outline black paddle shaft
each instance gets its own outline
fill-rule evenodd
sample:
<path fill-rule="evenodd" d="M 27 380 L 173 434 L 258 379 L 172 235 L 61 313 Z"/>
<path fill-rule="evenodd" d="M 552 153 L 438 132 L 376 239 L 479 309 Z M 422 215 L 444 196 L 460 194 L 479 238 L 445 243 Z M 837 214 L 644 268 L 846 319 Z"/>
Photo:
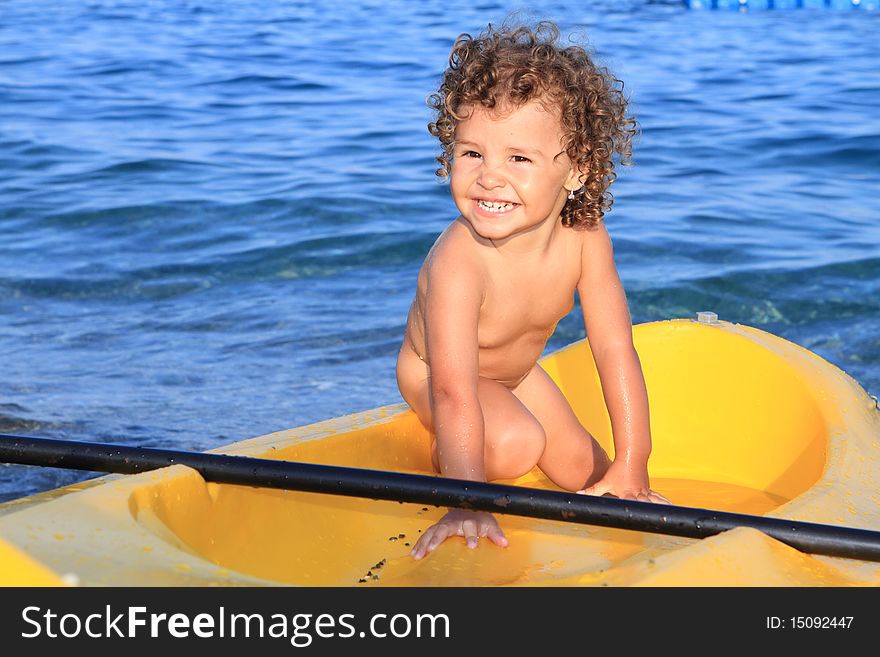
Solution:
<path fill-rule="evenodd" d="M 468 509 L 695 538 L 704 538 L 738 527 L 754 528 L 803 552 L 880 562 L 880 532 L 868 530 L 759 516 L 560 492 L 404 473 L 225 455 L 6 435 L 0 434 L 0 462 L 125 474 L 132 474 L 174 465 L 185 465 L 199 472 L 206 481 L 221 483 L 339 495 Z"/>

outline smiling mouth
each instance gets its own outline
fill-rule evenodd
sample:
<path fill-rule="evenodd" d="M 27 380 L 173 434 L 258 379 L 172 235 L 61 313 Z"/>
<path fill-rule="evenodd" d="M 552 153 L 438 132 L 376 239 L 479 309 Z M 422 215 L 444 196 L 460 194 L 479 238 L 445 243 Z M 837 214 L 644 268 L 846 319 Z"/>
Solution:
<path fill-rule="evenodd" d="M 498 201 L 489 201 L 477 199 L 476 204 L 479 208 L 487 212 L 494 213 L 502 213 L 511 210 L 519 205 L 517 203 Z"/>

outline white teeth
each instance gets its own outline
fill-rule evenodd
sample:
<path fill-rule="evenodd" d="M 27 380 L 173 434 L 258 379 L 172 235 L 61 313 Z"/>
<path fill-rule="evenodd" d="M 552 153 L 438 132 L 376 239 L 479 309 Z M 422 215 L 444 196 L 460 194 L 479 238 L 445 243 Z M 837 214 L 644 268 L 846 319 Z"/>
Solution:
<path fill-rule="evenodd" d="M 512 208 L 517 204 L 505 202 L 491 202 L 480 200 L 476 202 L 483 209 L 490 212 L 503 212 Z"/>

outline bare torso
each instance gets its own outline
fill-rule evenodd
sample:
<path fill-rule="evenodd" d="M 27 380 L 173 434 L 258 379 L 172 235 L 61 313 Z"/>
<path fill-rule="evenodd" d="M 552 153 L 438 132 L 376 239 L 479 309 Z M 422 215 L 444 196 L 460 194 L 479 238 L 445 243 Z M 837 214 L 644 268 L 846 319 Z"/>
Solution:
<path fill-rule="evenodd" d="M 437 248 L 446 241 L 461 258 L 477 258 L 483 263 L 484 289 L 478 324 L 478 340 L 479 376 L 496 381 L 511 389 L 516 388 L 534 367 L 559 320 L 574 308 L 574 295 L 581 273 L 581 232 L 559 226 L 549 247 L 540 251 L 512 257 L 509 253 L 502 256 L 483 240 L 476 239 L 464 220 L 458 219 L 439 238 L 420 271 L 416 295 L 408 315 L 405 336 L 398 363 L 398 377 L 404 397 L 408 397 L 408 388 L 430 375 L 429 356 L 426 352 L 426 333 L 425 312 L 428 282 L 427 270 Z"/>

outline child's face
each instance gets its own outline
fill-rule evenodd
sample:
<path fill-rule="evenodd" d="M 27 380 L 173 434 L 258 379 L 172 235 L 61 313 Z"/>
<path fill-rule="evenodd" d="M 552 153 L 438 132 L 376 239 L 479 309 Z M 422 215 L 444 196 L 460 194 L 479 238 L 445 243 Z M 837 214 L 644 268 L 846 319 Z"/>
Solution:
<path fill-rule="evenodd" d="M 547 220 L 556 221 L 565 203 L 569 190 L 579 187 L 576 174 L 562 144 L 561 126 L 555 114 L 544 109 L 540 103 L 533 101 L 518 108 L 501 113 L 478 106 L 463 108 L 461 113 L 468 116 L 457 124 L 450 179 L 452 196 L 462 215 L 482 237 L 495 240 L 504 239 L 531 229 Z"/>

